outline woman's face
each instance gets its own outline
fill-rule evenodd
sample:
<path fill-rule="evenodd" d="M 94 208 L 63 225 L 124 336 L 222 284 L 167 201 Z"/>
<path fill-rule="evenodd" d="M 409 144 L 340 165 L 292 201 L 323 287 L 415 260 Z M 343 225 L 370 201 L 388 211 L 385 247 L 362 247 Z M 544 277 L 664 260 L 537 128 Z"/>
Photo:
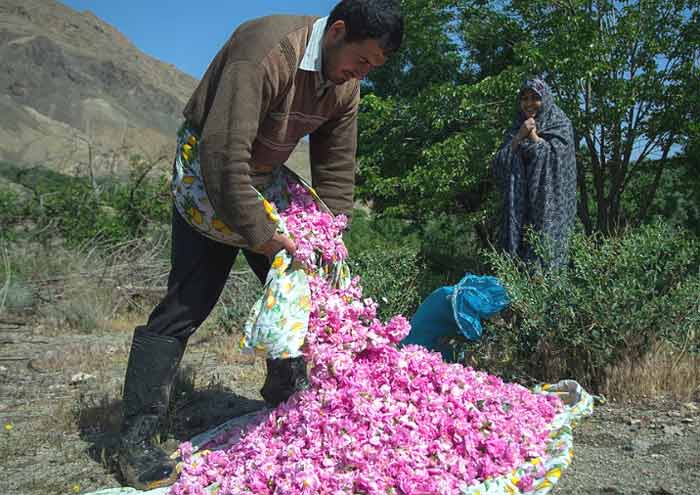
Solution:
<path fill-rule="evenodd" d="M 537 93 L 530 89 L 526 89 L 521 93 L 520 98 L 520 108 L 527 118 L 534 118 L 540 110 L 542 106 L 542 99 Z"/>

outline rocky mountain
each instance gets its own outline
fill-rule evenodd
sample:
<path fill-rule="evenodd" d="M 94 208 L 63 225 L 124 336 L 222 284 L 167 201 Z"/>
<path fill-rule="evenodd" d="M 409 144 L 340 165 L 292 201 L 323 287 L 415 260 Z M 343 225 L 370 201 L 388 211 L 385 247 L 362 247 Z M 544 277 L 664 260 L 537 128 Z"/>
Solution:
<path fill-rule="evenodd" d="M 148 157 L 172 146 L 173 134 L 181 118 L 181 110 L 198 81 L 170 65 L 159 61 L 141 52 L 118 31 L 89 12 L 80 13 L 54 0 L 0 0 L 0 138 L 0 159 L 23 164 L 41 163 L 68 170 L 88 161 L 90 151 L 94 162 L 109 160 L 112 164 L 122 162 L 127 154 L 139 153 Z"/>
<path fill-rule="evenodd" d="M 91 163 L 97 172 L 107 172 L 126 163 L 131 155 L 138 154 L 149 160 L 170 155 L 174 146 L 174 134 L 181 120 L 181 111 L 198 81 L 174 67 L 144 54 L 116 29 L 89 12 L 78 12 L 55 0 L 0 0 L 0 141 L 0 160 L 26 165 L 41 164 L 66 172 L 79 171 Z"/>

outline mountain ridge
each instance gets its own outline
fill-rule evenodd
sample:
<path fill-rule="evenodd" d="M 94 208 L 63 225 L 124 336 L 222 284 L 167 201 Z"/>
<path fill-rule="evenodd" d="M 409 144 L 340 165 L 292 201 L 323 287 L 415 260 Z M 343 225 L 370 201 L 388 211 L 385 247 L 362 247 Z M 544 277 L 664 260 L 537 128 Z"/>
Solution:
<path fill-rule="evenodd" d="M 169 167 L 174 149 L 175 132 L 182 120 L 182 110 L 199 81 L 170 64 L 145 54 L 118 30 L 89 11 L 79 12 L 55 0 L 0 0 L 0 58 L 3 62 L 0 73 L 0 159 L 27 167 L 36 164 L 47 165 L 56 170 L 69 173 L 111 173 L 122 171 L 136 155 L 149 162 L 162 161 L 162 168 Z M 308 144 L 303 141 L 289 160 L 295 169 L 308 169 Z"/>

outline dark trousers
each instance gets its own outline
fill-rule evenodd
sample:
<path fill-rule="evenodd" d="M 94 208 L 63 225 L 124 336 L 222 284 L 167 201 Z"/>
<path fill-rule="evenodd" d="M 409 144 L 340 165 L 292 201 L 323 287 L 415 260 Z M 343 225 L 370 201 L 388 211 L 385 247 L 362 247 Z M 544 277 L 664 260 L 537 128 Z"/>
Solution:
<path fill-rule="evenodd" d="M 169 275 L 167 293 L 150 315 L 146 328 L 148 332 L 176 338 L 185 343 L 188 339 L 209 315 L 219 298 L 240 249 L 209 239 L 190 226 L 173 207 L 172 222 L 172 237 L 171 270 Z M 265 281 L 271 263 L 266 256 L 242 249 L 248 263 L 261 282 Z"/>

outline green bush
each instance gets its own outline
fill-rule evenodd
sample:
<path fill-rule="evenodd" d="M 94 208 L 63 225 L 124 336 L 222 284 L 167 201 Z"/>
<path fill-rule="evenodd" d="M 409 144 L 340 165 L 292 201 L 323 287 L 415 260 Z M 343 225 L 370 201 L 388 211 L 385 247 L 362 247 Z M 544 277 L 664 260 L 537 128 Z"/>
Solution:
<path fill-rule="evenodd" d="M 22 201 L 19 194 L 12 190 L 4 187 L 0 189 L 0 235 L 5 237 L 11 229 L 11 227 L 15 225 L 19 219 L 22 206 Z"/>
<path fill-rule="evenodd" d="M 406 233 L 406 226 L 400 221 L 387 218 L 372 217 L 360 210 L 356 210 L 351 228 L 344 238 L 349 254 L 349 264 L 352 275 L 360 275 L 364 297 L 370 297 L 379 303 L 379 317 L 385 319 L 398 314 L 402 314 L 410 318 L 420 302 L 419 284 L 422 265 L 419 254 L 419 244 L 416 238 Z"/>
<path fill-rule="evenodd" d="M 445 285 L 451 285 L 459 281 L 467 272 L 477 274 L 487 273 L 488 269 L 483 254 L 482 246 L 488 242 L 487 238 L 479 239 L 476 233 L 475 221 L 480 223 L 482 219 L 477 219 L 473 216 L 450 214 L 437 214 L 422 227 L 420 254 L 426 268 L 421 275 L 421 294 L 425 297 L 435 289 Z"/>
<path fill-rule="evenodd" d="M 400 246 L 391 251 L 381 250 L 366 250 L 358 252 L 349 261 L 352 274 L 360 276 L 364 297 L 370 297 L 380 304 L 378 314 L 381 319 L 386 319 L 398 314 L 403 315 L 410 318 L 420 302 L 418 283 L 420 271 L 420 265 L 417 251 L 409 246 Z"/>
<path fill-rule="evenodd" d="M 579 234 L 572 237 L 569 269 L 544 274 L 538 270 L 528 269 L 512 258 L 493 252 L 488 255 L 497 275 L 505 284 L 512 299 L 509 317 L 486 323 L 487 331 L 484 340 L 465 349 L 482 367 L 513 371 L 542 380 L 574 378 L 596 390 L 604 386 L 607 369 L 627 358 L 639 357 L 650 351 L 653 343 L 663 340 L 690 350 L 698 351 L 698 289 L 700 285 L 700 247 L 697 240 L 674 228 L 659 223 L 643 227 L 616 238 L 586 237 Z"/>
<path fill-rule="evenodd" d="M 23 169 L 3 162 L 0 168 L 0 175 L 27 191 L 20 195 L 11 187 L 0 184 L 0 223 L 3 238 L 11 238 L 17 233 L 16 227 L 32 227 L 26 230 L 30 236 L 42 232 L 45 239 L 57 233 L 71 246 L 98 240 L 108 243 L 129 240 L 142 235 L 150 224 L 170 223 L 171 200 L 165 177 L 155 180 L 143 180 L 134 173 L 124 182 L 115 178 L 107 178 L 100 181 L 95 189 L 87 177 L 72 177 L 44 168 Z"/>
<path fill-rule="evenodd" d="M 20 187 L 15 184 L 8 183 L 0 179 L 0 240 L 10 241 L 16 239 L 18 228 L 22 226 L 28 219 L 32 218 L 32 213 L 33 203 L 29 194 Z"/>
<path fill-rule="evenodd" d="M 40 215 L 45 222 L 53 220 L 61 235 L 71 244 L 77 244 L 97 238 L 117 242 L 132 239 L 140 235 L 149 222 L 168 222 L 171 204 L 163 182 L 142 182 L 137 190 L 132 191 L 129 185 L 115 184 L 106 185 L 97 195 L 86 181 L 77 180 L 68 185 L 45 193 Z"/>

